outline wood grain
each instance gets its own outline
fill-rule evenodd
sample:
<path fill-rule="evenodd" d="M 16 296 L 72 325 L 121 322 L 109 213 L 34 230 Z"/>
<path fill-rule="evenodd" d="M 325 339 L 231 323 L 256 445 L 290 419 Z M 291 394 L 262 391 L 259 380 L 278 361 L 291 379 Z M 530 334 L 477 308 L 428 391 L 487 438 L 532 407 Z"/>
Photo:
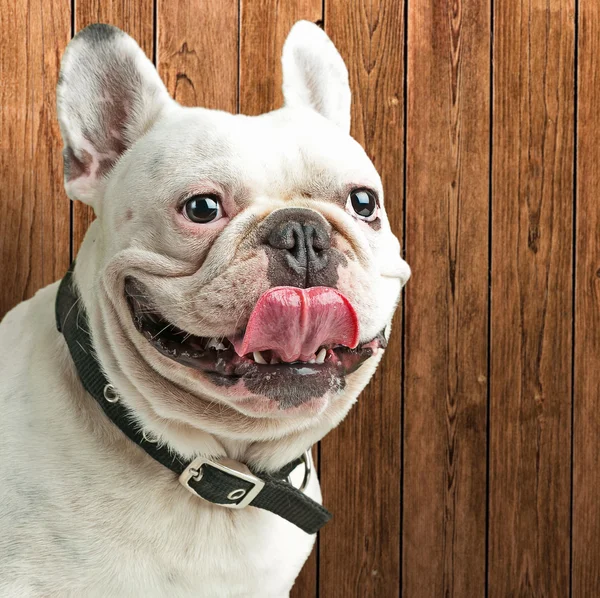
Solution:
<path fill-rule="evenodd" d="M 402 354 L 401 349 L 401 315 L 398 311 L 394 330 L 382 366 L 345 421 L 321 442 L 321 479 L 325 504 L 334 514 L 334 519 L 321 531 L 320 546 L 319 595 L 327 598 L 368 597 L 378 596 L 392 598 L 399 595 L 400 551 L 400 448 Z M 352 134 L 366 149 L 382 176 L 386 197 L 386 207 L 394 232 L 402 239 L 403 167 L 403 90 L 404 2 L 400 0 L 381 0 L 350 3 L 343 0 L 326 0 L 325 28 L 348 65 L 353 96 L 352 111 Z"/>
<path fill-rule="evenodd" d="M 302 19 L 315 22 L 323 20 L 323 9 L 322 0 L 298 0 L 294 2 L 288 2 L 281 0 L 241 0 L 240 63 L 240 113 L 255 115 L 283 106 L 281 59 L 281 51 L 286 37 L 295 22 Z"/>
<path fill-rule="evenodd" d="M 574 0 L 494 3 L 494 26 L 492 256 L 489 544 L 489 595 L 493 597 L 520 596 L 564 597 L 569 595 L 572 321 L 572 262 L 574 63 Z"/>
<path fill-rule="evenodd" d="M 600 128 L 600 4 L 594 0 L 581 0 L 579 4 L 579 49 L 577 163 L 577 188 L 575 326 L 575 345 L 573 471 L 572 597 L 600 596 L 600 459 L 600 324 L 600 263 L 598 235 L 600 228 L 600 202 L 598 196 L 600 185 L 600 144 L 597 139 Z"/>
<path fill-rule="evenodd" d="M 3 32 L 0 46 L 0 208 L 2 215 L 0 219 L 0 318 L 17 303 L 32 296 L 37 290 L 62 276 L 69 265 L 69 203 L 63 190 L 61 145 L 56 113 L 55 90 L 58 74 L 60 57 L 70 37 L 70 8 L 68 3 L 47 2 L 43 0 L 0 0 L 0 27 Z"/>
<path fill-rule="evenodd" d="M 317 598 L 318 594 L 318 565 L 319 543 L 318 535 L 313 549 L 296 580 L 290 593 L 290 598 Z M 314 470 L 320 477 L 320 466 L 318 444 L 312 448 L 312 453 L 314 465 Z"/>
<path fill-rule="evenodd" d="M 408 68 L 406 254 L 415 274 L 407 288 L 406 301 L 403 532 L 403 594 L 410 597 L 441 596 L 472 597 L 485 595 L 487 367 L 488 273 L 490 58 L 490 6 L 488 1 L 436 2 L 417 0 L 411 7 L 408 25 Z"/>
<path fill-rule="evenodd" d="M 76 32 L 92 23 L 105 23 L 117 26 L 132 36 L 152 61 L 154 50 L 153 27 L 154 20 L 153 13 L 154 9 L 153 0 L 75 0 L 75 16 L 74 23 Z M 76 255 L 85 234 L 94 217 L 92 208 L 80 202 L 73 202 L 73 226 L 72 237 L 73 255 Z"/>
<path fill-rule="evenodd" d="M 187 106 L 199 106 L 236 112 L 238 100 L 238 0 L 224 0 L 217 2 L 210 0 L 183 0 L 175 2 L 168 0 L 158 0 L 158 70 L 169 91 L 178 102 Z"/>
<path fill-rule="evenodd" d="M 105 23 L 117 26 L 133 37 L 151 60 L 153 59 L 154 47 L 153 31 L 154 23 L 154 18 L 153 14 L 154 8 L 153 0 L 75 0 L 75 28 L 76 32 L 92 23 Z"/>

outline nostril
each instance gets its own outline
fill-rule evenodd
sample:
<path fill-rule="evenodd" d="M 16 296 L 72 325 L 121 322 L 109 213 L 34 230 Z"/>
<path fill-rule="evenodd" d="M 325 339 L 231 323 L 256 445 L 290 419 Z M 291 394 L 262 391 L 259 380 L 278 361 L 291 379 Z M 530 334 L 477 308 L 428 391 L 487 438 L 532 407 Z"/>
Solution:
<path fill-rule="evenodd" d="M 318 272 L 326 267 L 329 262 L 329 252 L 327 251 L 330 247 L 330 239 L 328 234 L 324 235 L 318 233 L 322 232 L 309 225 L 304 225 L 308 266 L 313 272 Z"/>
<path fill-rule="evenodd" d="M 302 227 L 296 223 L 292 223 L 297 226 L 292 227 L 292 243 L 291 247 L 285 247 L 297 262 L 305 261 L 306 257 L 305 248 L 305 241 L 302 229 Z"/>
<path fill-rule="evenodd" d="M 310 224 L 306 224 L 304 227 L 304 234 L 307 247 L 312 247 L 316 253 L 330 248 L 331 242 L 329 233 L 321 228 L 317 228 Z"/>
<path fill-rule="evenodd" d="M 302 233 L 299 223 L 293 222 L 287 222 L 284 226 L 278 227 L 272 230 L 268 238 L 268 244 L 274 248 L 292 250 L 299 242 L 298 236 Z"/>
<path fill-rule="evenodd" d="M 293 271 L 299 274 L 306 272 L 307 258 L 305 232 L 302 225 L 295 221 L 288 221 L 272 230 L 267 239 L 269 245 L 275 249 L 284 250 L 286 263 Z"/>

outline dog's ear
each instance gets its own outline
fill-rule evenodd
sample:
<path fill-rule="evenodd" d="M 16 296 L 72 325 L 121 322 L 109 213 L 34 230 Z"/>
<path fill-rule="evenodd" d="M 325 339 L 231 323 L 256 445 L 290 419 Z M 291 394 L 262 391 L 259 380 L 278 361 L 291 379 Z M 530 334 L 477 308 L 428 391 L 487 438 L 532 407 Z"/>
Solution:
<path fill-rule="evenodd" d="M 283 75 L 283 93 L 286 106 L 311 108 L 330 120 L 347 132 L 350 130 L 350 110 L 351 94 L 348 79 L 348 73 L 343 60 L 326 33 L 316 25 L 307 21 L 299 21 L 292 28 L 284 45 L 282 57 Z"/>
<path fill-rule="evenodd" d="M 57 91 L 57 112 L 64 144 L 64 174 L 65 188 L 69 197 L 92 205 L 96 204 L 103 179 L 110 172 L 121 155 L 154 124 L 166 108 L 174 104 L 153 65 L 133 39 L 116 27 L 100 24 L 87 27 L 77 34 L 69 44 L 63 58 Z"/>

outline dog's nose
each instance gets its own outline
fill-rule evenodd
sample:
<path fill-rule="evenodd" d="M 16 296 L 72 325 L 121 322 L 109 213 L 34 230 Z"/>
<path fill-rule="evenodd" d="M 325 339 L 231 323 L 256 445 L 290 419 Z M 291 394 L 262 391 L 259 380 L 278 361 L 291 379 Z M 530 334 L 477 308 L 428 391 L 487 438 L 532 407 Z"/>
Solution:
<path fill-rule="evenodd" d="M 327 267 L 330 258 L 329 251 L 331 245 L 330 226 L 321 215 L 312 210 L 297 208 L 287 208 L 274 213 L 268 220 L 272 220 L 266 239 L 268 245 L 281 252 L 284 261 L 293 272 L 308 278 Z"/>

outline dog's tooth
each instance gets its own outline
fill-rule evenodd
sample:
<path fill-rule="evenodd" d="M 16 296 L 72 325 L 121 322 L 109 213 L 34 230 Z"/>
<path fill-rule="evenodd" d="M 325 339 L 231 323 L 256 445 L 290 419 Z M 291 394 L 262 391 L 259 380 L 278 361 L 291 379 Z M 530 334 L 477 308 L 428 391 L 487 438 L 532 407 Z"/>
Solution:
<path fill-rule="evenodd" d="M 254 361 L 257 363 L 267 365 L 267 362 L 262 355 L 263 354 L 259 351 L 254 351 L 253 354 Z"/>
<path fill-rule="evenodd" d="M 315 363 L 319 364 L 323 364 L 325 360 L 326 354 L 327 356 L 327 351 L 325 347 L 323 347 L 317 354 L 315 359 Z"/>
<path fill-rule="evenodd" d="M 224 344 L 220 341 L 215 338 L 211 338 L 208 342 L 207 344 L 207 348 L 212 348 L 219 351 L 223 350 L 227 350 Z"/>

